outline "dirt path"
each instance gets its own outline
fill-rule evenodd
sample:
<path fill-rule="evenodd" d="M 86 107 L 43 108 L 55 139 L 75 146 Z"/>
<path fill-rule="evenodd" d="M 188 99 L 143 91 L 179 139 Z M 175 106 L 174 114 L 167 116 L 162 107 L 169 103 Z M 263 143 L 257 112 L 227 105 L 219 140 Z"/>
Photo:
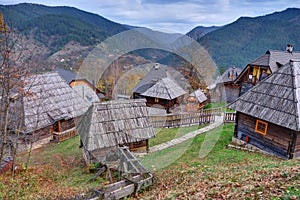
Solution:
<path fill-rule="evenodd" d="M 198 135 L 213 129 L 219 126 L 224 123 L 223 122 L 224 115 L 222 112 L 221 116 L 216 116 L 215 121 L 215 122 L 205 127 L 191 132 L 186 134 L 183 136 L 158 145 L 151 147 L 150 147 L 149 151 L 150 153 L 158 151 L 174 146 L 183 142 L 189 139 L 193 138 Z"/>

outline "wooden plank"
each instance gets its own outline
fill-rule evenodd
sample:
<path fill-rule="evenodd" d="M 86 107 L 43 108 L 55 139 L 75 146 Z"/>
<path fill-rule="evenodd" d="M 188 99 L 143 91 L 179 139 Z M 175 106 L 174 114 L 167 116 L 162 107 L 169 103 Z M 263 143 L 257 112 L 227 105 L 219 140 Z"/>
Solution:
<path fill-rule="evenodd" d="M 126 197 L 132 194 L 133 192 L 134 194 L 135 189 L 135 185 L 133 184 L 129 184 L 131 185 L 128 185 L 108 193 L 104 193 L 104 199 L 118 199 Z"/>

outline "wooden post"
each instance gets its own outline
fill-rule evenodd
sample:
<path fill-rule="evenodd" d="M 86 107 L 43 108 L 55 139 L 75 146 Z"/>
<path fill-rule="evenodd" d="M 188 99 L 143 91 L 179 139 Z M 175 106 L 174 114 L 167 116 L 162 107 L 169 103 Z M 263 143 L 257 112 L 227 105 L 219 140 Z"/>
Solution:
<path fill-rule="evenodd" d="M 57 132 L 60 132 L 61 130 L 61 125 L 59 120 L 57 123 Z"/>
<path fill-rule="evenodd" d="M 298 132 L 294 131 L 293 132 L 291 135 L 291 142 L 289 142 L 288 153 L 287 151 L 288 155 L 288 158 L 291 159 L 293 158 L 294 154 L 295 144 L 297 137 L 297 133 Z"/>
<path fill-rule="evenodd" d="M 236 115 L 234 129 L 234 137 L 237 138 L 238 138 L 238 122 L 239 114 L 240 113 L 236 112 Z"/>
<path fill-rule="evenodd" d="M 146 152 L 149 153 L 149 139 L 146 139 Z"/>
<path fill-rule="evenodd" d="M 113 182 L 110 170 L 109 166 L 107 166 L 107 170 L 106 179 L 108 176 L 110 183 L 114 183 Z"/>

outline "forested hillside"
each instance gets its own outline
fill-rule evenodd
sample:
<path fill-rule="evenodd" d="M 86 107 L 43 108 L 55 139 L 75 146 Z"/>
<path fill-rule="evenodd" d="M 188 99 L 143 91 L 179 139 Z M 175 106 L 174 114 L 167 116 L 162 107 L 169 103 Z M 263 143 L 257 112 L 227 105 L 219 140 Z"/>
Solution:
<path fill-rule="evenodd" d="M 202 37 L 198 40 L 211 54 L 218 67 L 224 66 L 227 67 L 232 66 L 245 67 L 247 63 L 248 63 L 259 56 L 265 53 L 268 49 L 279 50 L 285 50 L 286 45 L 290 43 L 295 45 L 295 50 L 300 52 L 300 9 L 294 8 L 289 8 L 289 9 L 264 16 L 252 18 L 248 17 L 241 17 L 236 21 L 223 27 L 209 33 Z"/>
<path fill-rule="evenodd" d="M 129 29 L 120 24 L 113 22 L 98 15 L 90 13 L 71 7 L 50 7 L 42 5 L 23 3 L 23 4 L 0 6 L 0 10 L 3 14 L 6 22 L 11 24 L 16 30 L 18 30 L 27 36 L 32 36 L 32 38 L 40 42 L 52 50 L 56 50 L 61 48 L 70 41 L 77 42 L 84 46 L 89 45 L 93 45 L 103 40 L 109 36 L 116 34 Z"/>

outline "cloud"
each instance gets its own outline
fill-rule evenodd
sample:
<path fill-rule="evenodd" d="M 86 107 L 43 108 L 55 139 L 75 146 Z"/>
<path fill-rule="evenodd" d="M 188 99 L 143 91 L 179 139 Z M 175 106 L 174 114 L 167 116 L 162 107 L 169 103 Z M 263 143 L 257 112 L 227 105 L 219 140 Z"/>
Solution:
<path fill-rule="evenodd" d="M 296 7 L 300 4 L 300 0 L 287 1 L 285 0 L 213 0 L 209 1 L 205 0 L 121 0 L 117 1 L 105 0 L 91 0 L 87 1 L 81 0 L 68 0 L 64 1 L 54 0 L 27 0 L 27 2 L 44 4 L 53 6 L 56 5 L 62 5 L 73 6 L 83 10 L 95 13 L 114 21 L 121 23 L 137 26 L 145 26 L 150 28 L 167 30 L 170 32 L 176 32 L 185 33 L 199 25 L 209 26 L 214 25 L 222 25 L 230 23 L 234 21 L 241 16 L 254 16 L 263 15 L 277 11 L 285 10 L 288 7 Z M 0 0 L 0 4 L 9 4 L 19 3 L 22 1 L 16 0 Z"/>

